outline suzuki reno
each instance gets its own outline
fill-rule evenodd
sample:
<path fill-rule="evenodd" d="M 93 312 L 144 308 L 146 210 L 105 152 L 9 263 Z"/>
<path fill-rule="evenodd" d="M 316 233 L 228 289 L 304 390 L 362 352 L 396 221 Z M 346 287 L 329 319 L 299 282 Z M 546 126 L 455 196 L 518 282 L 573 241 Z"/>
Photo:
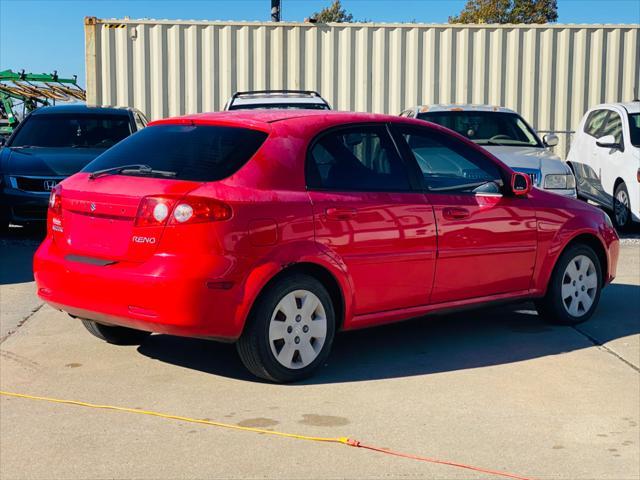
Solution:
<path fill-rule="evenodd" d="M 320 111 L 257 110 L 194 115 L 157 121 L 106 151 L 79 173 L 63 181 L 50 195 L 47 237 L 35 255 L 34 268 L 40 298 L 79 319 L 93 335 L 114 344 L 137 343 L 153 332 L 235 342 L 242 361 L 255 376 L 278 382 L 294 381 L 309 376 L 328 357 L 336 332 L 394 322 L 434 312 L 496 302 L 532 299 L 544 319 L 561 324 L 574 324 L 588 319 L 597 307 L 601 289 L 615 277 L 619 240 L 606 214 L 588 204 L 533 188 L 527 175 L 514 172 L 488 152 L 451 130 L 415 119 L 369 114 Z"/>

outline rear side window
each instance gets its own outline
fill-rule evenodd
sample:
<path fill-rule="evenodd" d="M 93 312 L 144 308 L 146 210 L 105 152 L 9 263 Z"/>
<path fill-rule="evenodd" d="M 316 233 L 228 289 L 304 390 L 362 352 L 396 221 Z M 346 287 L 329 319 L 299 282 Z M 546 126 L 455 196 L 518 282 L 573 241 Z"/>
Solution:
<path fill-rule="evenodd" d="M 259 131 L 242 128 L 219 126 L 179 125 L 160 125 L 144 128 L 95 159 L 82 171 L 89 172 L 130 164 L 145 164 L 155 170 L 176 172 L 174 179 L 205 182 L 221 180 L 235 173 L 255 154 L 267 137 L 266 133 Z"/>
<path fill-rule="evenodd" d="M 360 126 L 327 132 L 315 142 L 311 148 L 307 162 L 307 185 L 312 188 L 349 191 L 407 191 L 411 189 L 406 168 L 384 126 Z"/>
<path fill-rule="evenodd" d="M 599 136 L 597 135 L 604 122 L 608 112 L 607 110 L 597 110 L 590 113 L 585 124 L 584 128 L 584 132 L 593 137 Z"/>

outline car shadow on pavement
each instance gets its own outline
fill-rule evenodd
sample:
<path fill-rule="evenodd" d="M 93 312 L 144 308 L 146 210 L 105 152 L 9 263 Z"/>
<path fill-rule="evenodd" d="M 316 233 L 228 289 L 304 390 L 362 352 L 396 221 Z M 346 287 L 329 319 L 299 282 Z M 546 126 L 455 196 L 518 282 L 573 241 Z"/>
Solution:
<path fill-rule="evenodd" d="M 539 318 L 531 303 L 473 310 L 449 315 L 435 315 L 381 327 L 339 334 L 335 340 L 333 350 L 326 363 L 312 378 L 293 385 L 351 382 L 421 375 L 511 363 L 573 351 L 627 336 L 640 333 L 640 322 L 637 318 L 637 312 L 640 307 L 640 287 L 634 285 L 614 284 L 604 290 L 601 304 L 592 319 L 576 328 L 548 325 Z M 212 374 L 243 380 L 256 381 L 242 365 L 233 345 L 216 343 L 204 340 L 182 338 L 165 335 L 153 335 L 137 349 L 141 354 L 168 363 Z"/>
<path fill-rule="evenodd" d="M 0 234 L 0 285 L 29 282 L 33 281 L 32 259 L 35 252 L 45 236 L 44 227 L 10 227 L 7 232 Z"/>

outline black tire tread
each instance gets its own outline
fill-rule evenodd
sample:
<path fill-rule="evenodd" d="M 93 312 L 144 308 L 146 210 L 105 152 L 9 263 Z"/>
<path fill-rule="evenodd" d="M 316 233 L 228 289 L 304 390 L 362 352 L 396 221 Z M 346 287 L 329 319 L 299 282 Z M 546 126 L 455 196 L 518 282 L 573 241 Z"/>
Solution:
<path fill-rule="evenodd" d="M 140 343 L 152 333 L 144 331 L 123 327 L 104 325 L 91 320 L 81 319 L 81 321 L 85 328 L 94 336 L 108 343 L 119 345 L 136 345 Z"/>

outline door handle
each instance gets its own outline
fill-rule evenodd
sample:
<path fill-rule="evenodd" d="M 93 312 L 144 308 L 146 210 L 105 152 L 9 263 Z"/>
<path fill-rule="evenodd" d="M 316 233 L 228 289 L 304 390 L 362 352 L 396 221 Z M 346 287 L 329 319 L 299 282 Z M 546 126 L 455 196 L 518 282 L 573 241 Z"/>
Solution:
<path fill-rule="evenodd" d="M 452 220 L 457 220 L 467 218 L 471 215 L 468 209 L 462 208 L 458 208 L 452 207 L 454 208 L 444 208 L 443 213 L 444 218 Z"/>
<path fill-rule="evenodd" d="M 355 209 L 348 208 L 332 207 L 325 210 L 326 217 L 329 219 L 338 220 L 347 220 L 355 217 L 356 213 Z"/>

